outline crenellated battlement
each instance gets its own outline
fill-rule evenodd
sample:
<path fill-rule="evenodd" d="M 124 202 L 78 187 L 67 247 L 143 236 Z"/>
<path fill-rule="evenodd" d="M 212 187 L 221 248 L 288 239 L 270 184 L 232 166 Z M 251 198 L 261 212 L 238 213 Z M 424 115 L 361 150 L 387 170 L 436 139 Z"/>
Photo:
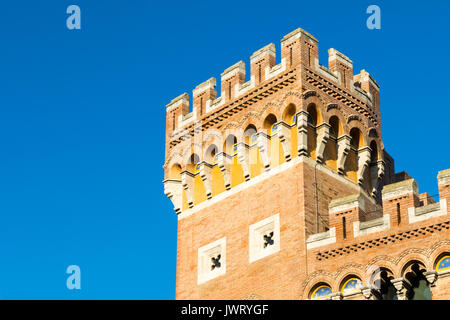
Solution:
<path fill-rule="evenodd" d="M 336 100 L 349 106 L 362 116 L 367 118 L 375 126 L 379 126 L 379 112 L 378 97 L 379 87 L 370 75 L 364 70 L 359 74 L 353 75 L 353 63 L 349 58 L 334 49 L 329 49 L 329 68 L 319 65 L 318 54 L 318 40 L 304 30 L 299 28 L 284 36 L 281 40 L 281 56 L 280 63 L 276 64 L 276 52 L 275 45 L 271 43 L 256 51 L 250 56 L 250 77 L 246 80 L 245 63 L 241 61 L 229 67 L 221 74 L 220 85 L 220 97 L 216 91 L 216 79 L 212 78 L 197 86 L 193 91 L 192 103 L 190 97 L 185 93 L 166 106 L 167 150 L 182 142 L 187 133 L 192 135 L 196 132 L 205 130 L 212 127 L 217 128 L 221 126 L 226 115 L 237 113 L 241 114 L 259 101 L 268 99 L 280 89 L 287 86 L 300 85 L 299 91 L 302 92 L 302 84 L 308 81 L 322 90 L 326 89 L 324 93 L 334 96 Z M 191 104 L 192 110 L 188 109 Z"/>
<path fill-rule="evenodd" d="M 381 202 L 381 188 L 384 183 L 384 172 L 394 170 L 390 165 L 386 167 L 378 113 L 379 107 L 374 108 L 373 99 L 380 89 L 372 77 L 364 70 L 358 75 L 353 75 L 353 63 L 348 57 L 334 49 L 329 50 L 329 69 L 320 65 L 318 59 L 318 41 L 310 34 L 299 28 L 281 39 L 281 62 L 276 64 L 275 44 L 271 43 L 256 51 L 250 57 L 250 78 L 247 82 L 245 63 L 240 61 L 224 70 L 221 75 L 220 97 L 217 97 L 216 78 L 211 78 L 197 86 L 193 91 L 193 101 L 186 92 L 173 100 L 167 106 L 165 178 L 166 194 L 177 194 L 182 200 L 170 195 L 178 214 L 258 176 L 298 157 L 306 156 L 363 189 L 371 197 Z M 168 190 L 174 188 L 183 188 L 184 192 Z"/>
<path fill-rule="evenodd" d="M 419 201 L 421 196 L 418 191 L 418 184 L 413 178 L 384 186 L 382 193 L 382 207 L 369 209 L 367 205 L 368 199 L 362 194 L 356 194 L 334 200 L 329 203 L 329 231 L 323 233 L 311 235 L 307 240 L 307 250 L 313 250 L 317 260 L 326 260 L 376 247 L 380 247 L 414 238 L 430 235 L 442 230 L 446 231 L 450 228 L 448 204 L 450 200 L 450 169 L 438 173 L 439 201 L 435 203 L 431 197 L 426 205 Z"/>

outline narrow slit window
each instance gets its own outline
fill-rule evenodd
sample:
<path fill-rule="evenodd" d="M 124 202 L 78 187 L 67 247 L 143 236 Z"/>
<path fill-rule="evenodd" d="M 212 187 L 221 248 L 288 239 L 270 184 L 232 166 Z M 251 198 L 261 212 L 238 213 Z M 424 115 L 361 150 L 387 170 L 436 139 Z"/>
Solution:
<path fill-rule="evenodd" d="M 200 115 L 203 115 L 203 97 L 201 97 L 200 100 Z"/>
<path fill-rule="evenodd" d="M 343 238 L 346 239 L 346 218 L 344 217 L 342 218 L 343 228 Z"/>

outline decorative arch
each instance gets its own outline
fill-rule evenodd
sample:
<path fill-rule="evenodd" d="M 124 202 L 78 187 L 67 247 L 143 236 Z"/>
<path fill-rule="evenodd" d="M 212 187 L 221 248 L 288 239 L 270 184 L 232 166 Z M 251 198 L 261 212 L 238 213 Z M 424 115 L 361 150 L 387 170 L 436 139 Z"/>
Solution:
<path fill-rule="evenodd" d="M 243 142 L 250 146 L 251 145 L 255 142 L 253 140 L 255 136 L 255 135 L 257 132 L 258 131 L 255 125 L 251 123 L 249 123 L 245 128 L 243 134 Z"/>
<path fill-rule="evenodd" d="M 370 261 L 367 265 L 366 267 L 366 271 L 368 283 L 370 282 L 370 278 L 373 274 L 378 269 L 382 268 L 391 270 L 391 272 L 393 272 L 395 278 L 401 277 L 400 276 L 400 275 L 397 271 L 396 263 L 394 258 L 387 256 L 378 256 Z"/>
<path fill-rule="evenodd" d="M 406 298 L 409 300 L 432 300 L 432 295 L 430 285 L 425 275 L 426 269 L 425 264 L 419 260 L 414 259 L 407 262 L 402 269 L 402 277 L 408 281 L 410 285 L 406 293 Z"/>
<path fill-rule="evenodd" d="M 449 254 L 450 256 L 450 241 L 448 240 L 444 240 L 436 243 L 435 244 L 430 251 L 428 255 L 429 267 L 430 265 L 432 270 L 436 270 L 436 266 L 439 261 L 444 255 Z"/>
<path fill-rule="evenodd" d="M 272 101 L 268 102 L 267 102 L 258 114 L 258 120 L 264 119 L 266 118 L 268 114 L 273 113 L 277 118 L 277 119 L 281 118 L 281 108 L 279 103 Z"/>
<path fill-rule="evenodd" d="M 330 126 L 330 136 L 334 137 L 336 139 L 344 134 L 345 134 L 344 124 L 343 124 L 341 120 L 337 115 L 330 116 L 328 122 Z"/>
<path fill-rule="evenodd" d="M 363 147 L 366 146 L 367 140 L 364 135 L 362 131 L 356 126 L 355 126 L 351 128 L 349 133 L 351 137 L 351 146 L 358 150 Z"/>
<path fill-rule="evenodd" d="M 198 169 L 198 165 L 200 162 L 200 158 L 198 154 L 194 153 L 192 153 L 189 157 L 187 162 L 186 165 L 186 169 L 191 172 L 198 172 L 199 168 Z"/>
<path fill-rule="evenodd" d="M 264 119 L 262 123 L 262 129 L 269 135 L 273 134 L 272 133 L 272 131 L 275 127 L 275 125 L 278 121 L 276 115 L 272 113 L 269 113 Z"/>
<path fill-rule="evenodd" d="M 171 165 L 169 170 L 168 177 L 170 179 L 174 179 L 178 180 L 181 179 L 181 174 L 182 168 L 180 164 L 178 163 L 173 163 L 175 164 Z"/>
<path fill-rule="evenodd" d="M 323 122 L 322 112 L 316 103 L 311 102 L 311 103 L 308 104 L 306 110 L 308 113 L 308 123 L 313 126 L 316 127 Z"/>
<path fill-rule="evenodd" d="M 329 284 L 333 292 L 335 291 L 333 286 L 334 282 L 334 276 L 332 273 L 322 270 L 313 273 L 306 279 L 303 285 L 302 293 L 302 297 L 299 299 L 309 299 L 311 294 L 316 287 L 320 284 L 322 283 Z"/>
<path fill-rule="evenodd" d="M 238 141 L 236 135 L 232 133 L 230 133 L 226 135 L 224 140 L 222 150 L 229 155 L 234 155 L 236 152 L 235 146 Z"/>
<path fill-rule="evenodd" d="M 185 162 L 183 158 L 183 154 L 177 150 L 176 151 L 174 150 L 167 159 L 163 167 L 166 169 L 168 169 L 175 163 L 179 163 L 182 167 L 183 169 Z"/>
<path fill-rule="evenodd" d="M 401 277 L 404 277 L 406 273 L 410 270 L 412 265 L 414 264 L 418 264 L 422 266 L 423 268 L 427 268 L 427 262 L 426 264 L 427 259 L 423 256 L 419 254 L 415 253 L 416 254 L 409 254 L 401 259 L 399 262 L 398 267 L 398 272 L 400 273 Z"/>
<path fill-rule="evenodd" d="M 339 291 L 344 294 L 348 294 L 360 292 L 360 290 L 363 286 L 363 282 L 360 277 L 354 274 L 350 274 L 345 277 L 342 281 L 339 287 Z"/>
<path fill-rule="evenodd" d="M 384 267 L 380 267 L 375 270 L 370 277 L 369 283 L 372 287 L 376 289 L 378 293 L 378 298 L 381 300 L 398 300 L 397 291 L 392 282 L 395 278 L 392 270 Z"/>
<path fill-rule="evenodd" d="M 295 119 L 297 111 L 297 108 L 295 104 L 291 103 L 285 107 L 282 114 L 282 120 L 288 124 L 291 125 L 295 123 L 296 119 Z"/>
<path fill-rule="evenodd" d="M 220 130 L 213 128 L 211 128 L 206 130 L 205 134 L 203 136 L 203 144 L 204 148 L 210 147 L 209 146 L 209 145 L 214 144 L 218 147 L 217 153 L 218 151 L 218 153 L 222 151 L 222 142 L 225 138 Z M 203 155 L 206 151 L 207 150 L 205 148 L 204 150 Z"/>
<path fill-rule="evenodd" d="M 324 116 L 326 113 L 324 107 L 326 104 L 321 97 L 316 94 L 310 95 L 305 95 L 304 93 L 304 97 L 302 103 L 300 107 L 301 110 L 308 111 L 308 107 L 312 104 L 314 104 L 319 117 L 318 120 L 319 120 L 317 124 L 321 124 L 324 120 Z"/>
<path fill-rule="evenodd" d="M 378 138 L 379 136 L 376 128 L 370 128 L 369 131 L 368 135 L 370 139 L 371 138 Z"/>
<path fill-rule="evenodd" d="M 362 271 L 362 265 L 359 265 L 359 268 L 357 267 L 353 264 L 350 264 L 343 267 L 338 273 L 335 277 L 335 280 L 333 284 L 333 288 L 336 288 L 337 291 L 341 291 L 341 288 L 344 282 L 348 279 L 352 277 L 356 277 L 359 278 L 364 284 L 366 281 L 366 277 L 363 276 Z"/>
<path fill-rule="evenodd" d="M 443 271 L 450 270 L 450 252 L 444 252 L 440 254 L 433 263 L 433 269 L 439 272 Z"/>
<path fill-rule="evenodd" d="M 245 130 L 249 125 L 253 125 L 256 127 L 257 131 L 261 130 L 260 123 L 259 119 L 260 121 L 261 116 L 259 113 L 255 112 L 249 112 L 244 116 L 240 122 L 240 127 L 243 133 Z"/>
<path fill-rule="evenodd" d="M 209 145 L 205 152 L 204 157 L 205 161 L 211 164 L 215 163 L 215 157 L 219 152 L 219 150 L 216 144 L 212 144 L 210 145 Z"/>
<path fill-rule="evenodd" d="M 317 284 L 316 284 L 308 295 L 309 299 L 314 300 L 321 300 L 330 299 L 331 296 L 333 292 L 330 285 L 328 283 L 322 282 Z"/>
<path fill-rule="evenodd" d="M 292 103 L 298 107 L 300 107 L 302 104 L 303 99 L 304 99 L 302 94 L 298 91 L 289 91 L 284 94 L 280 101 L 280 105 L 284 107 L 282 107 L 283 111 L 285 107 Z"/>

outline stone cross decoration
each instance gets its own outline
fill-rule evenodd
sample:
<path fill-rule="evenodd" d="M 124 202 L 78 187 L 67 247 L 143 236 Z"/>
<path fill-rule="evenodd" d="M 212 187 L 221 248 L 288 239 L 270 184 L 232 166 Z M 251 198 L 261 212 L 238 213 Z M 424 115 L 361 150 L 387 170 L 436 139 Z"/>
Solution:
<path fill-rule="evenodd" d="M 219 254 L 216 258 L 214 257 L 211 258 L 212 265 L 211 266 L 211 270 L 214 270 L 215 268 L 219 268 L 221 267 L 220 258 L 221 260 L 221 255 Z"/>
<path fill-rule="evenodd" d="M 264 248 L 265 248 L 270 245 L 273 245 L 274 244 L 273 235 L 274 237 L 274 232 L 270 232 L 267 236 L 265 233 L 264 238 Z"/>

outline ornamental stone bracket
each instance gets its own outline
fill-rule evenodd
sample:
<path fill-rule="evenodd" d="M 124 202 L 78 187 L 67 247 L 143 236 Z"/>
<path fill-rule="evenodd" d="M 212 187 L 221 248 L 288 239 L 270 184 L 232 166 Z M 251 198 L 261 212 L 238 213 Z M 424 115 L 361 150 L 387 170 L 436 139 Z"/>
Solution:
<path fill-rule="evenodd" d="M 391 281 L 393 285 L 397 291 L 397 294 L 398 300 L 407 300 L 407 293 L 411 288 L 410 284 L 403 278 L 392 279 Z"/>
<path fill-rule="evenodd" d="M 270 141 L 270 137 L 268 136 L 263 132 L 259 132 L 257 138 L 257 143 L 261 156 L 265 170 L 265 171 L 269 171 L 270 169 L 270 158 L 268 153 L 269 151 L 268 147 Z"/>
<path fill-rule="evenodd" d="M 170 199 L 174 206 L 174 209 L 177 214 L 181 213 L 182 201 L 182 189 L 181 180 L 171 179 L 167 179 L 163 181 L 164 187 L 164 194 Z"/>
<path fill-rule="evenodd" d="M 380 180 L 384 177 L 385 171 L 385 164 L 384 160 L 378 160 L 377 163 L 378 170 L 377 175 L 378 179 L 380 179 Z"/>
<path fill-rule="evenodd" d="M 308 123 L 308 117 L 309 113 L 305 111 L 302 110 L 296 114 L 297 122 L 298 140 L 297 142 L 298 156 L 308 156 Z"/>
<path fill-rule="evenodd" d="M 206 192 L 207 199 L 211 199 L 212 197 L 212 170 L 213 166 L 210 164 L 204 161 L 203 160 L 200 164 L 200 176 L 204 184 Z"/>
<path fill-rule="evenodd" d="M 249 181 L 250 179 L 249 160 L 249 153 L 248 146 L 242 142 L 237 145 L 237 155 L 240 162 L 241 163 L 244 175 L 245 181 Z"/>
<path fill-rule="evenodd" d="M 373 162 L 370 166 L 371 175 L 372 179 L 372 196 L 376 197 L 378 192 L 378 188 L 383 177 L 385 173 L 385 162 L 382 160 L 378 160 L 374 165 Z"/>
<path fill-rule="evenodd" d="M 343 298 L 343 294 L 340 292 L 335 292 L 337 293 L 333 293 L 331 296 L 331 300 L 342 300 Z"/>
<path fill-rule="evenodd" d="M 371 150 L 369 147 L 364 147 L 358 150 L 358 183 L 362 186 L 364 178 L 364 174 L 370 162 Z"/>
<path fill-rule="evenodd" d="M 337 160 L 338 168 L 338 173 L 342 175 L 344 174 L 345 164 L 350 147 L 351 137 L 348 135 L 343 135 L 338 138 L 338 162 Z"/>
<path fill-rule="evenodd" d="M 217 155 L 217 163 L 221 171 L 224 178 L 225 186 L 226 190 L 230 190 L 231 188 L 231 174 L 230 170 L 231 166 L 231 161 L 229 157 L 226 153 L 222 152 L 218 154 Z"/>
<path fill-rule="evenodd" d="M 436 282 L 438 278 L 438 272 L 436 271 L 428 271 L 424 273 L 424 274 L 427 280 L 431 287 L 435 287 L 436 286 Z"/>
<path fill-rule="evenodd" d="M 194 181 L 195 175 L 190 172 L 185 170 L 181 172 L 181 180 L 182 186 L 185 191 L 189 207 L 191 209 L 194 205 L 193 197 L 194 195 Z"/>
<path fill-rule="evenodd" d="M 332 127 L 327 123 L 323 123 L 317 127 L 317 162 L 319 163 L 323 163 L 323 158 L 326 145 L 329 138 L 330 127 Z"/>
<path fill-rule="evenodd" d="M 361 288 L 361 292 L 365 299 L 370 300 L 378 300 L 378 292 L 374 289 L 368 286 Z"/>
<path fill-rule="evenodd" d="M 291 128 L 288 124 L 283 121 L 282 121 L 278 124 L 280 128 L 279 131 L 279 138 L 283 148 L 284 154 L 284 156 L 287 162 L 291 160 Z"/>

